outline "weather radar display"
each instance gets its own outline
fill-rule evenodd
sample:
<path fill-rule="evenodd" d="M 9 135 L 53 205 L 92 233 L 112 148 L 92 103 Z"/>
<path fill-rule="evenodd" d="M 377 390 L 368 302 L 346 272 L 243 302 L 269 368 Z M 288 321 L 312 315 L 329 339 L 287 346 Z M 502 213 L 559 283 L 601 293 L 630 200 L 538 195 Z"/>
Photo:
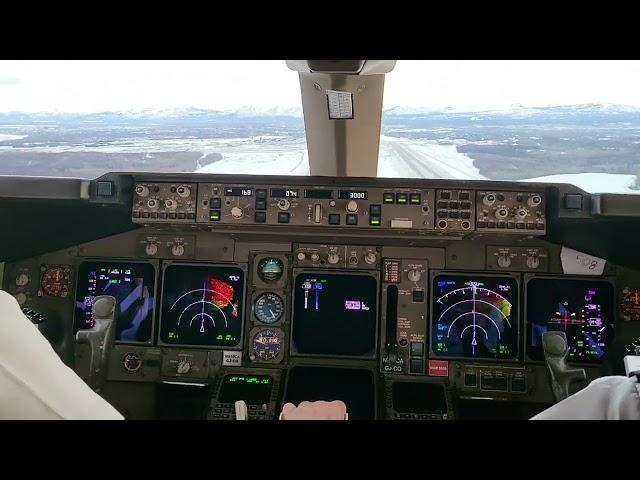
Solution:
<path fill-rule="evenodd" d="M 518 285 L 514 277 L 498 276 L 437 275 L 433 281 L 432 336 L 432 349 L 435 356 L 453 358 L 514 359 L 518 356 L 518 316 L 517 311 Z"/>
<path fill-rule="evenodd" d="M 160 337 L 165 344 L 190 345 L 203 345 L 215 347 L 232 347 L 239 344 L 242 330 L 242 313 L 244 282 L 244 273 L 240 268 L 227 266 L 174 265 L 167 267 L 164 274 Z"/>

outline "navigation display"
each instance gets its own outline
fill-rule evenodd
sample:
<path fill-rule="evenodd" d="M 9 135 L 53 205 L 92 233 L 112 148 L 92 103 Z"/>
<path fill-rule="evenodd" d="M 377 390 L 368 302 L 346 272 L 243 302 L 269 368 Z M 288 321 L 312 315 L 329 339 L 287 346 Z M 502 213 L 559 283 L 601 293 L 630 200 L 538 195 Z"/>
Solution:
<path fill-rule="evenodd" d="M 516 359 L 518 355 L 518 284 L 514 278 L 506 276 L 495 276 L 449 275 L 442 274 L 434 277 L 433 282 L 432 333 L 432 351 L 436 357 L 459 358 Z"/>
<path fill-rule="evenodd" d="M 155 269 L 152 264 L 144 263 L 118 262 L 83 262 L 78 269 L 78 278 L 76 296 L 74 320 L 74 335 L 78 330 L 92 328 L 94 324 L 92 306 L 96 296 L 107 295 L 115 297 L 117 302 L 117 308 L 116 341 L 148 343 L 151 339 L 155 298 Z"/>
<path fill-rule="evenodd" d="M 242 329 L 244 285 L 244 273 L 242 269 L 232 266 L 218 266 L 173 264 L 167 267 L 164 272 L 161 319 L 160 338 L 165 344 L 186 345 L 201 345 L 215 347 L 234 347 L 240 343 Z"/>
<path fill-rule="evenodd" d="M 371 358 L 375 357 L 376 347 L 377 313 L 376 307 L 377 299 L 377 280 L 373 276 L 367 275 L 316 273 L 299 273 L 295 280 L 295 294 L 292 330 L 292 354 L 332 355 Z"/>
<path fill-rule="evenodd" d="M 545 360 L 542 345 L 542 334 L 547 331 L 565 331 L 569 349 L 568 361 L 579 363 L 600 363 L 613 339 L 614 329 L 613 287 L 611 283 L 602 280 L 546 278 L 532 278 L 527 285 L 527 356 L 533 360 Z"/>

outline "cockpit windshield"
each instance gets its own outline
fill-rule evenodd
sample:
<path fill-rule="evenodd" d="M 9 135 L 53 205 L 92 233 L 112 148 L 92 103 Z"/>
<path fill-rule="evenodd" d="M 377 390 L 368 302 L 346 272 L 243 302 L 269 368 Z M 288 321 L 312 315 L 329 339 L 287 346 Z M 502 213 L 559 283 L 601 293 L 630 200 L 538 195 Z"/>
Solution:
<path fill-rule="evenodd" d="M 107 172 L 124 171 L 227 173 L 264 173 L 286 175 L 309 175 L 309 167 L 298 73 L 288 69 L 284 61 L 0 61 L 0 175 L 28 175 L 94 178 Z M 640 192 L 640 61 L 417 61 L 401 60 L 385 79 L 383 116 L 378 169 L 379 177 L 521 180 L 571 183 L 590 192 Z"/>

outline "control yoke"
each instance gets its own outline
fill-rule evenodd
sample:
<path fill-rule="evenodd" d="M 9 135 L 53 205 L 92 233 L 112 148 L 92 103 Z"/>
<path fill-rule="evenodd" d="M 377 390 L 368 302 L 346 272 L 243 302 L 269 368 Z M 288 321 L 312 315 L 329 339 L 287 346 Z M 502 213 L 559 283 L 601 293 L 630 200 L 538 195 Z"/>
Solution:
<path fill-rule="evenodd" d="M 586 379 L 586 374 L 584 368 L 569 368 L 566 361 L 569 351 L 566 335 L 564 332 L 556 331 L 549 331 L 542 334 L 542 343 L 546 362 L 551 374 L 551 382 L 553 394 L 557 403 L 569 397 L 569 386 L 576 381 Z"/>
<path fill-rule="evenodd" d="M 108 357 L 115 339 L 116 321 L 116 301 L 115 297 L 103 295 L 95 298 L 92 309 L 94 321 L 94 325 L 91 329 L 83 330 L 79 330 L 76 335 L 76 341 L 80 344 L 88 344 L 90 348 L 90 358 L 88 384 L 94 390 L 99 391 L 106 380 L 106 372 L 108 364 Z"/>

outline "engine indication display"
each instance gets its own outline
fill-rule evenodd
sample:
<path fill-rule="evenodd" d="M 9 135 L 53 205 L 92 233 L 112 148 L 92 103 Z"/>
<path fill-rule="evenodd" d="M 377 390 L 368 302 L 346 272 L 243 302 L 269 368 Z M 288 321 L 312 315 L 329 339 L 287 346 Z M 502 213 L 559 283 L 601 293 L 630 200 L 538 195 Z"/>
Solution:
<path fill-rule="evenodd" d="M 547 331 L 562 331 L 566 333 L 569 350 L 568 361 L 580 363 L 600 363 L 613 339 L 613 287 L 611 283 L 602 280 L 545 278 L 532 278 L 527 285 L 527 356 L 533 360 L 544 360 L 544 353 L 542 347 L 542 334 Z"/>
<path fill-rule="evenodd" d="M 251 353 L 253 357 L 264 361 L 273 360 L 280 354 L 283 344 L 283 337 L 282 332 L 278 329 L 268 328 L 258 330 L 254 333 L 251 339 Z"/>
<path fill-rule="evenodd" d="M 284 312 L 284 302 L 280 296 L 271 292 L 267 292 L 259 295 L 255 300 L 253 308 L 255 317 L 261 322 L 267 324 L 271 324 L 277 322 L 282 316 Z"/>
<path fill-rule="evenodd" d="M 518 354 L 518 316 L 517 312 L 518 284 L 514 278 L 506 276 L 477 276 L 441 274 L 434 277 L 433 282 L 434 295 L 432 313 L 432 350 L 436 357 L 499 359 L 516 359 Z"/>
<path fill-rule="evenodd" d="M 240 342 L 243 315 L 242 311 L 244 290 L 244 273 L 242 269 L 232 266 L 185 265 L 174 264 L 167 267 L 164 273 L 160 338 L 165 344 L 188 345 L 202 345 L 214 347 L 236 347 Z"/>

